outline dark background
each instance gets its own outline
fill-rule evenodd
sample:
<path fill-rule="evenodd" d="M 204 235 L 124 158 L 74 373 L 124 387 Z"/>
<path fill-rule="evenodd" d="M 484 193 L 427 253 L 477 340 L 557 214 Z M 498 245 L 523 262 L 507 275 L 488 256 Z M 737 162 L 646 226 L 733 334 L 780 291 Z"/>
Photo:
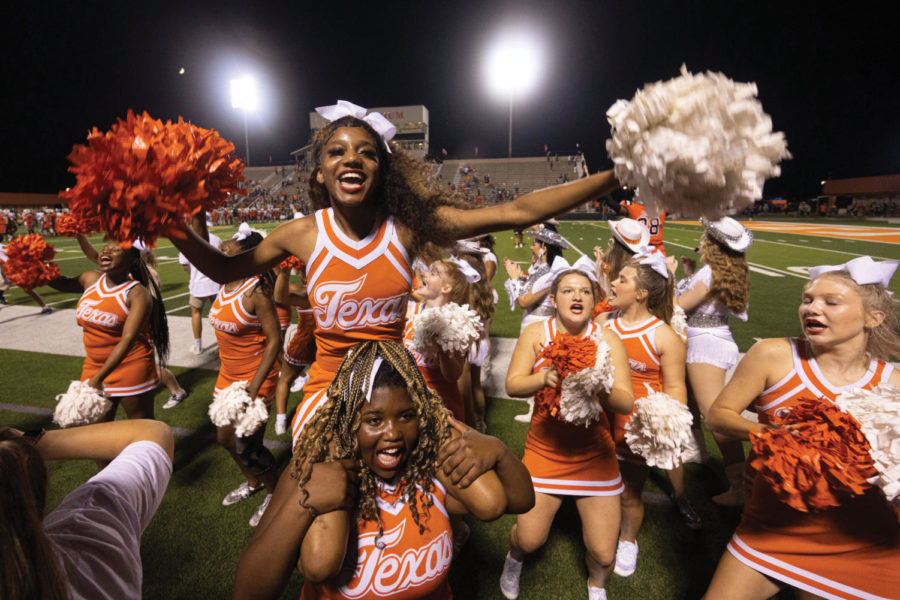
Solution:
<path fill-rule="evenodd" d="M 247 71 L 255 73 L 268 105 L 249 121 L 250 151 L 253 165 L 289 163 L 290 151 L 304 145 L 309 135 L 308 112 L 342 97 L 364 106 L 423 104 L 431 111 L 431 153 L 464 156 L 506 156 L 508 106 L 487 93 L 480 63 L 493 36 L 510 23 L 524 22 L 542 34 L 547 66 L 535 92 L 515 105 L 513 154 L 542 155 L 544 143 L 564 157 L 580 142 L 592 171 L 609 166 L 603 143 L 610 134 L 604 111 L 618 98 L 628 98 L 645 83 L 676 76 L 683 61 L 691 71 L 717 70 L 736 80 L 757 82 L 759 97 L 777 129 L 785 132 L 794 159 L 783 163 L 783 177 L 767 182 L 765 195 L 807 198 L 818 195 L 820 179 L 900 173 L 900 50 L 896 18 L 887 2 L 699 2 L 693 1 L 395 2 L 162 2 L 40 2 L 5 8 L 0 17 L 2 148 L 0 192 L 55 192 L 72 183 L 65 157 L 93 125 L 104 130 L 131 108 L 165 120 L 182 116 L 199 125 L 216 129 L 244 152 L 242 113 L 231 108 L 227 81 Z"/>

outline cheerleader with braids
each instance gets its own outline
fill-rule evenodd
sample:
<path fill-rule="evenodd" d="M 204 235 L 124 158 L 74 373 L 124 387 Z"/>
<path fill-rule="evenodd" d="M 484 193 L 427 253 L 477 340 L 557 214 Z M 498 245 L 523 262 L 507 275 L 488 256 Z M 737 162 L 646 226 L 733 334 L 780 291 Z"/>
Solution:
<path fill-rule="evenodd" d="M 154 391 L 158 382 L 154 350 L 160 363 L 164 364 L 169 348 L 169 334 L 165 311 L 158 287 L 150 276 L 137 248 L 122 248 L 113 242 L 105 245 L 97 256 L 98 269 L 87 271 L 76 277 L 61 276 L 48 284 L 56 290 L 72 293 L 83 292 L 76 309 L 76 321 L 82 327 L 86 356 L 80 379 L 95 389 L 102 389 L 110 398 L 113 406 L 101 421 L 114 420 L 118 405 L 122 405 L 129 418 L 154 418 Z"/>
<path fill-rule="evenodd" d="M 278 377 L 277 360 L 281 346 L 280 328 L 272 294 L 275 276 L 272 272 L 223 284 L 210 310 L 209 320 L 216 334 L 221 365 L 213 394 L 217 395 L 235 382 L 248 381 L 247 392 L 250 398 L 263 398 L 267 407 L 271 404 Z M 263 487 L 267 490 L 267 497 L 250 519 L 250 525 L 255 527 L 268 506 L 277 481 L 274 456 L 262 445 L 265 427 L 261 426 L 250 436 L 238 437 L 233 426 L 217 426 L 217 441 L 227 450 L 247 479 L 225 496 L 221 504 L 228 506 L 244 500 Z M 255 231 L 248 234 L 238 233 L 234 239 L 223 242 L 220 247 L 226 255 L 233 255 L 255 247 L 263 240 L 262 235 Z"/>
<path fill-rule="evenodd" d="M 296 565 L 305 578 L 301 598 L 451 598 L 447 576 L 453 552 L 449 514 L 470 513 L 483 520 L 528 510 L 535 500 L 526 469 L 500 440 L 480 434 L 452 418 L 438 396 L 426 386 L 412 356 L 396 341 L 369 341 L 354 347 L 342 362 L 327 392 L 327 401 L 300 434 L 290 466 L 281 477 L 272 504 L 238 564 L 234 598 L 277 597 Z M 318 514 L 327 510 L 341 518 L 325 527 Z M 411 567 L 397 570 L 398 563 Z"/>

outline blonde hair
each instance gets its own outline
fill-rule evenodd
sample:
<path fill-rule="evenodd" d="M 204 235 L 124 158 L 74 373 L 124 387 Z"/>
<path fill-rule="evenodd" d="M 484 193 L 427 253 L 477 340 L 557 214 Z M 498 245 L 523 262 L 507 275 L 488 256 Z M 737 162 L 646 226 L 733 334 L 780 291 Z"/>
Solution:
<path fill-rule="evenodd" d="M 671 277 L 664 277 L 655 271 L 648 265 L 641 264 L 639 259 L 633 259 L 622 267 L 631 267 L 635 269 L 635 278 L 638 288 L 647 291 L 646 307 L 649 312 L 663 321 L 667 324 L 671 324 L 672 316 L 674 312 L 674 283 Z"/>
<path fill-rule="evenodd" d="M 402 483 L 400 494 L 406 498 L 414 521 L 422 532 L 425 526 L 420 521 L 420 508 L 432 505 L 433 480 L 437 472 L 436 458 L 439 450 L 450 437 L 448 421 L 450 413 L 437 393 L 428 388 L 412 356 L 401 343 L 394 341 L 368 341 L 356 345 L 347 353 L 326 393 L 328 399 L 303 429 L 297 441 L 289 468 L 290 475 L 304 492 L 314 464 L 331 459 L 354 459 L 360 467 L 358 511 L 361 519 L 378 522 L 379 536 L 384 532 L 376 502 L 380 479 L 360 456 L 357 434 L 360 427 L 362 408 L 367 400 L 363 387 L 369 380 L 376 356 L 384 360 L 372 385 L 374 389 L 391 386 L 404 388 L 415 406 L 419 433 L 417 444 L 408 458 L 399 479 Z"/>
<path fill-rule="evenodd" d="M 711 285 L 707 295 L 712 299 L 727 307 L 733 313 L 741 313 L 746 311 L 749 303 L 750 287 L 748 273 L 748 267 L 745 254 L 732 251 L 704 233 L 700 243 L 700 256 L 704 263 L 710 266 L 712 273 Z"/>
<path fill-rule="evenodd" d="M 880 324 L 870 329 L 865 329 L 866 337 L 866 351 L 869 356 L 880 360 L 889 361 L 893 358 L 900 357 L 900 324 L 894 304 L 893 298 L 885 287 L 881 283 L 865 284 L 859 284 L 854 281 L 847 270 L 825 272 L 810 281 L 803 287 L 804 293 L 812 283 L 824 277 L 830 277 L 838 279 L 856 291 L 862 300 L 863 308 L 866 313 L 876 311 L 884 313 L 884 318 Z"/>

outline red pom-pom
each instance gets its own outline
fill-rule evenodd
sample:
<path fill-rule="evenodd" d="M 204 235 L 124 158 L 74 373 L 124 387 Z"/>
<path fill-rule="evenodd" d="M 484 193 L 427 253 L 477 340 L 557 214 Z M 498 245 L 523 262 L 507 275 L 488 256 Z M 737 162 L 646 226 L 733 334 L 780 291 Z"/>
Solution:
<path fill-rule="evenodd" d="M 280 263 L 279 267 L 281 270 L 294 269 L 303 272 L 305 269 L 305 264 L 298 257 L 291 255 Z"/>
<path fill-rule="evenodd" d="M 69 201 L 69 208 L 77 218 L 87 221 L 96 219 L 107 238 L 117 241 L 124 247 L 139 239 L 151 247 L 159 236 L 180 236 L 185 218 L 202 210 L 211 210 L 223 205 L 229 194 L 244 194 L 237 184 L 243 180 L 243 164 L 233 153 L 235 147 L 213 131 L 185 123 L 181 118 L 175 123 L 152 119 L 146 112 L 138 116 L 129 110 L 125 120 L 120 120 L 103 134 L 95 128 L 88 136 L 87 145 L 76 145 L 68 158 L 73 165 L 68 170 L 77 176 L 77 184 L 69 190 L 60 193 L 60 197 Z"/>
<path fill-rule="evenodd" d="M 555 387 L 545 387 L 534 394 L 535 405 L 545 408 L 553 416 L 558 418 L 562 382 L 565 376 L 594 366 L 596 362 L 597 346 L 593 339 L 588 336 L 577 337 L 566 333 L 559 333 L 546 345 L 541 350 L 537 358 L 550 360 L 560 376 Z"/>
<path fill-rule="evenodd" d="M 100 231 L 101 228 L 97 219 L 91 219 L 85 220 L 74 214 L 70 213 L 64 213 L 57 216 L 55 231 L 59 235 L 73 237 L 81 234 L 88 235 L 93 232 Z"/>
<path fill-rule="evenodd" d="M 876 474 L 867 442 L 856 420 L 827 401 L 804 399 L 784 419 L 784 427 L 751 433 L 752 448 L 756 456 L 750 464 L 772 488 L 781 501 L 799 511 L 814 512 L 841 505 L 843 498 L 860 495 L 872 485 L 866 480 Z"/>
<path fill-rule="evenodd" d="M 6 251 L 8 259 L 4 266 L 4 273 L 9 281 L 27 291 L 45 285 L 60 276 L 59 268 L 55 263 L 51 262 L 57 252 L 52 245 L 47 244 L 43 237 L 38 234 L 30 234 L 12 239 L 6 246 Z"/>

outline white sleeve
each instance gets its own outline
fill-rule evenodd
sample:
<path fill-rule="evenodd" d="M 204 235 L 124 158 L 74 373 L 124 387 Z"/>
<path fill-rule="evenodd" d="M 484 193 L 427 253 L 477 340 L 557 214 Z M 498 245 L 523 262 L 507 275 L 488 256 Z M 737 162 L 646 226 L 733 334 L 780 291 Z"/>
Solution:
<path fill-rule="evenodd" d="M 188 265 L 190 264 L 184 254 L 179 252 L 178 259 L 179 264 L 184 265 Z"/>

